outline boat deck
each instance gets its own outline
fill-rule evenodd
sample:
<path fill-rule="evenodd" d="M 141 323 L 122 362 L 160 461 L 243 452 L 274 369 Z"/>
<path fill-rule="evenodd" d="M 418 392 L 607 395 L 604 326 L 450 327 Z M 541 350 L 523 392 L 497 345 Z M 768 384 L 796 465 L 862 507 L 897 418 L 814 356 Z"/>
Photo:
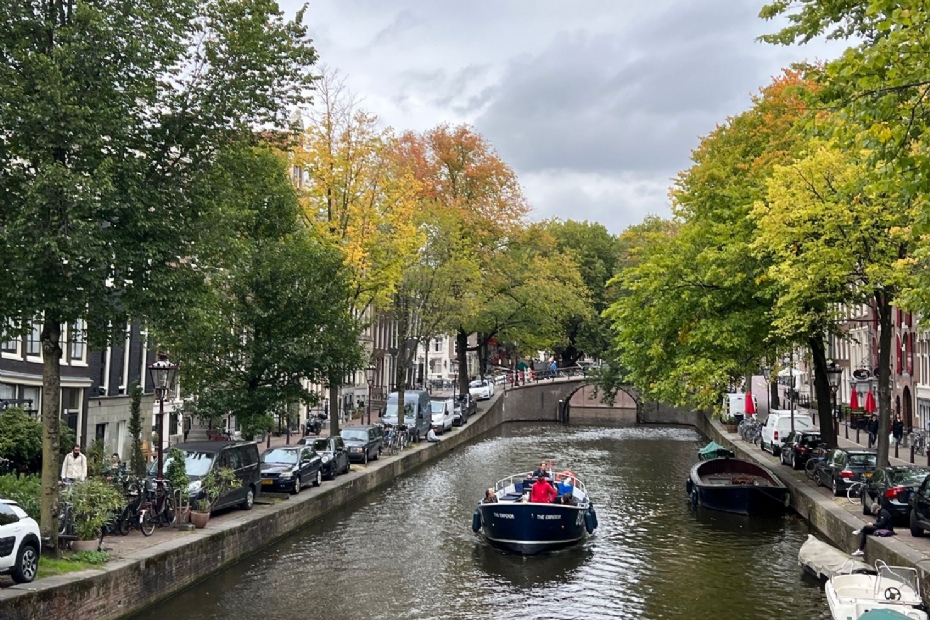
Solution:
<path fill-rule="evenodd" d="M 718 474 L 714 474 L 702 477 L 701 479 L 704 484 L 711 486 L 738 486 L 742 485 L 765 486 L 776 486 L 766 477 L 740 473 L 722 473 Z"/>

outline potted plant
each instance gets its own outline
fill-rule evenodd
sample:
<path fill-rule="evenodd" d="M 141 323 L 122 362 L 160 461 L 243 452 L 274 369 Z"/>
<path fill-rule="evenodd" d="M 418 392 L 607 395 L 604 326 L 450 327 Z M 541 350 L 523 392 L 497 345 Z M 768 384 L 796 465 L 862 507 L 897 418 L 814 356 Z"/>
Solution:
<path fill-rule="evenodd" d="M 738 426 L 737 422 L 735 418 L 732 414 L 724 414 L 721 418 L 723 424 L 728 432 L 733 433 L 737 431 Z"/>
<path fill-rule="evenodd" d="M 75 550 L 96 550 L 101 529 L 123 505 L 123 497 L 114 486 L 103 480 L 92 477 L 86 480 L 74 483 L 69 491 L 68 498 L 72 506 L 72 515 L 75 534 L 79 539 L 74 544 Z"/>
<path fill-rule="evenodd" d="M 197 501 L 196 510 L 191 512 L 191 522 L 199 529 L 205 527 L 208 521 L 212 507 L 218 499 L 240 484 L 233 470 L 226 468 L 216 468 L 210 470 L 206 476 L 201 480 L 201 492 L 204 496 Z"/>
<path fill-rule="evenodd" d="M 174 447 L 167 452 L 168 462 L 165 472 L 166 476 L 177 502 L 177 523 L 188 523 L 190 512 L 190 490 L 189 492 L 190 479 L 186 471 L 186 467 L 184 455 L 178 448 Z"/>

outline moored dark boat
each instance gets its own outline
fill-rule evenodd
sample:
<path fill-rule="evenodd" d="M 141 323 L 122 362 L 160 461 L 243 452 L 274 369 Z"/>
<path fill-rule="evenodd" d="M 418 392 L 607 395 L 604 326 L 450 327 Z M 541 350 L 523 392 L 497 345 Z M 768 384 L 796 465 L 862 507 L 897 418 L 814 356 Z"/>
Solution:
<path fill-rule="evenodd" d="M 790 498 L 787 487 L 768 469 L 750 462 L 733 458 L 719 458 L 699 462 L 692 468 L 686 487 L 693 505 L 699 505 L 710 509 L 746 515 L 780 514 L 788 507 Z"/>
<path fill-rule="evenodd" d="M 481 502 L 473 515 L 472 530 L 480 533 L 493 545 L 523 555 L 530 555 L 566 547 L 579 543 L 598 526 L 596 513 L 582 481 L 572 474 L 575 505 L 558 503 L 536 503 L 523 500 L 534 480 L 528 478 L 529 473 L 511 475 L 495 484 L 494 493 L 497 501 L 489 503 Z"/>

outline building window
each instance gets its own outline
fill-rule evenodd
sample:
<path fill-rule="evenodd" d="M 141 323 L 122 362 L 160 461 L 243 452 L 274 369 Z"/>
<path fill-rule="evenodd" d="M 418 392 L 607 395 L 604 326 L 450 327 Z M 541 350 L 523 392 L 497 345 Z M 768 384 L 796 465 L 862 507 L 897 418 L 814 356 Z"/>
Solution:
<path fill-rule="evenodd" d="M 79 320 L 70 326 L 70 360 L 78 362 L 85 362 L 86 346 L 86 324 L 84 320 Z"/>
<path fill-rule="evenodd" d="M 26 354 L 30 357 L 37 357 L 41 356 L 41 325 L 39 324 L 33 323 L 29 332 L 26 337 Z"/>
<path fill-rule="evenodd" d="M 11 400 L 15 398 L 16 389 L 14 385 L 2 383 L 0 383 L 0 400 Z"/>
<path fill-rule="evenodd" d="M 23 399 L 27 401 L 31 401 L 31 403 L 24 403 L 23 406 L 26 410 L 32 413 L 36 413 L 40 410 L 41 398 L 41 388 L 33 386 L 23 386 Z"/>
<path fill-rule="evenodd" d="M 95 440 L 105 441 L 106 437 L 107 423 L 96 424 L 95 431 Z"/>
<path fill-rule="evenodd" d="M 10 335 L 8 340 L 0 342 L 0 352 L 10 355 L 18 357 L 20 353 L 20 347 L 21 339 L 22 338 Z M 15 329 L 15 325 L 13 320 L 7 320 L 7 328 L 11 331 Z"/>
<path fill-rule="evenodd" d="M 433 351 L 439 353 L 437 352 L 442 352 L 442 344 L 443 344 L 441 339 L 437 339 L 433 341 Z"/>

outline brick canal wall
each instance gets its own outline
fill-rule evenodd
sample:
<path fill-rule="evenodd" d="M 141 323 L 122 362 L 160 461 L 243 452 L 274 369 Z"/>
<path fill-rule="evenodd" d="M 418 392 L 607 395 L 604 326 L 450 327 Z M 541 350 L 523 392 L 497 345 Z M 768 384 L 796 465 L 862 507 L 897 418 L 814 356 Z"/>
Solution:
<path fill-rule="evenodd" d="M 733 435 L 727 434 L 720 424 L 706 416 L 700 416 L 698 430 L 708 438 L 733 450 L 738 458 L 759 464 L 772 469 L 789 488 L 792 508 L 808 522 L 810 528 L 841 551 L 850 552 L 858 546 L 858 538 L 850 532 L 862 527 L 863 522 L 841 507 L 829 496 L 812 486 L 803 471 L 795 471 L 783 466 L 777 466 L 767 459 L 767 453 L 762 453 L 741 440 L 733 440 Z M 910 537 L 907 526 L 896 528 L 897 536 L 888 538 L 869 537 L 866 549 L 867 562 L 874 564 L 878 559 L 890 565 L 905 566 L 916 568 L 921 577 L 921 588 L 925 603 L 930 604 L 930 575 L 927 571 L 930 567 L 927 556 L 900 541 L 901 537 Z M 845 497 L 840 501 L 847 502 Z"/>
<path fill-rule="evenodd" d="M 448 434 L 438 443 L 422 445 L 397 457 L 387 457 L 371 462 L 363 471 L 356 466 L 350 474 L 272 506 L 260 506 L 220 522 L 211 521 L 205 529 L 175 536 L 133 554 L 131 558 L 111 561 L 101 570 L 91 570 L 42 579 L 30 584 L 14 586 L 0 590 L 0 620 L 108 620 L 124 617 L 167 598 L 197 581 L 297 530 L 322 516 L 479 437 L 504 422 L 505 396 L 498 395 L 486 410 L 458 431 Z M 517 394 L 507 394 L 511 403 Z"/>

